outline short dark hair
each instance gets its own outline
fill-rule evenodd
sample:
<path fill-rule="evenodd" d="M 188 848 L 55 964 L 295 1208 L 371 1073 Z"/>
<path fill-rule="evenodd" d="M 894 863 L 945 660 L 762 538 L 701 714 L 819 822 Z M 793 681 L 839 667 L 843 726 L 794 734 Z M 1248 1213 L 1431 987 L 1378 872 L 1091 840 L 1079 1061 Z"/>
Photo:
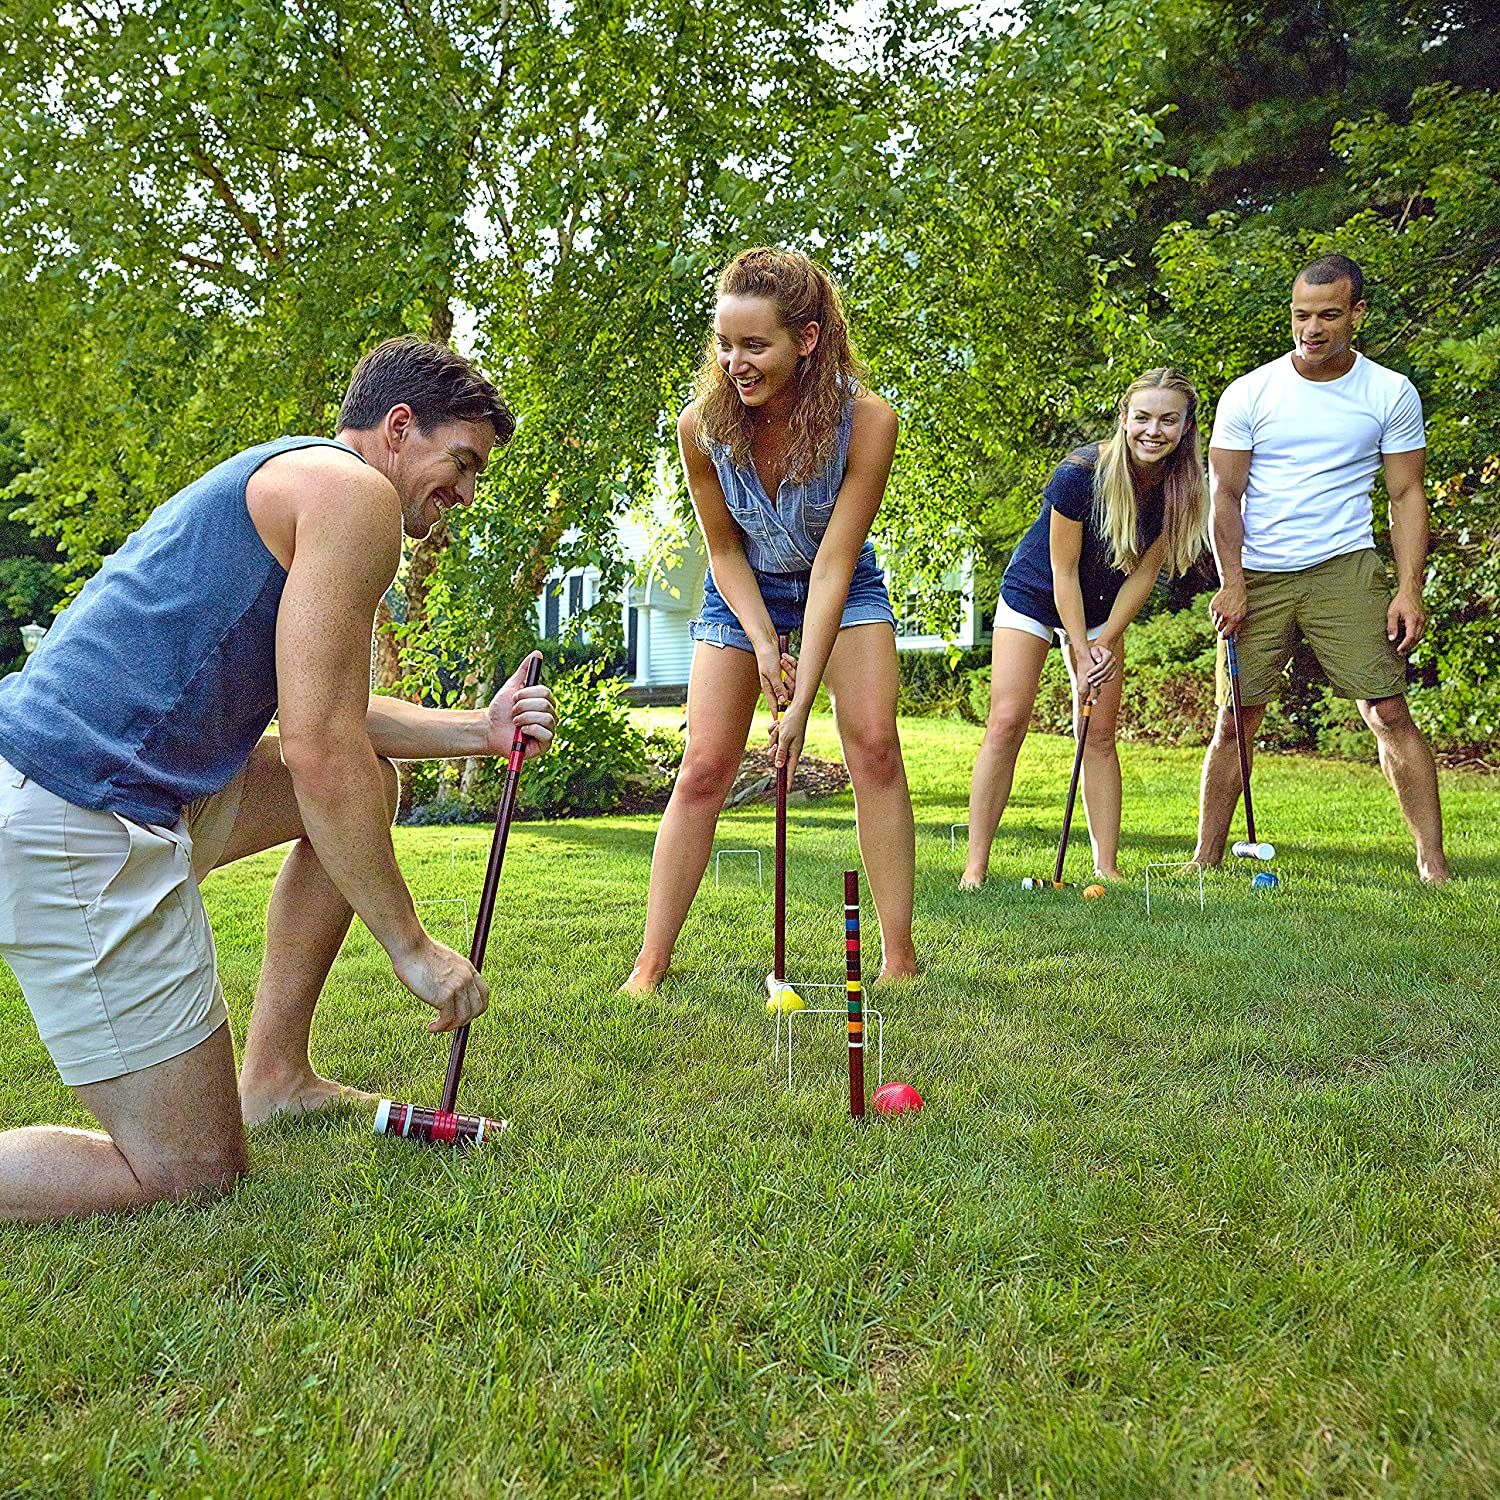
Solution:
<path fill-rule="evenodd" d="M 491 382 L 466 359 L 445 344 L 411 335 L 390 338 L 365 355 L 355 368 L 341 406 L 338 427 L 363 432 L 376 427 L 395 405 L 409 405 L 424 436 L 446 421 L 490 421 L 500 445 L 507 444 L 516 429 L 514 416 Z"/>
<path fill-rule="evenodd" d="M 1328 285 L 1345 278 L 1351 283 L 1352 304 L 1363 300 L 1364 278 L 1362 270 L 1358 263 L 1345 255 L 1333 253 L 1318 257 L 1300 271 L 1295 280 L 1314 285 Z"/>

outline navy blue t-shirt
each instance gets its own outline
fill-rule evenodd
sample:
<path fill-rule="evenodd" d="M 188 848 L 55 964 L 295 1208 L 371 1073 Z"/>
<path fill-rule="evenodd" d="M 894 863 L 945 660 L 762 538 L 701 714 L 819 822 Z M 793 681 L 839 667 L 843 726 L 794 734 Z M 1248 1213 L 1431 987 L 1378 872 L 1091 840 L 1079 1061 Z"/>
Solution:
<path fill-rule="evenodd" d="M 1057 467 L 1045 488 L 1041 512 L 1016 548 L 1002 578 L 1000 594 L 1008 606 L 1053 630 L 1062 625 L 1054 600 L 1049 528 L 1052 510 L 1084 525 L 1079 564 L 1079 579 L 1088 629 L 1104 624 L 1128 575 L 1110 564 L 1107 540 L 1096 529 L 1093 511 L 1093 482 L 1099 447 L 1097 443 L 1075 451 Z M 1162 524 L 1162 495 L 1159 487 L 1146 496 L 1138 496 L 1138 554 L 1143 554 L 1158 538 Z"/>

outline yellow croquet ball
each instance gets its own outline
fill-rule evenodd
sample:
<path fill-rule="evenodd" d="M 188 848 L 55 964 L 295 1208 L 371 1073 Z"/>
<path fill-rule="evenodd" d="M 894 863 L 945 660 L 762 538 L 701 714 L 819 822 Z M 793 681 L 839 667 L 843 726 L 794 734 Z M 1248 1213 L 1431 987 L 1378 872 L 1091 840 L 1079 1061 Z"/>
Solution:
<path fill-rule="evenodd" d="M 1096 900 L 1106 895 L 1106 889 L 1104 885 L 1096 883 L 1085 887 L 1081 894 L 1085 900 Z"/>
<path fill-rule="evenodd" d="M 785 1014 L 805 1009 L 805 1002 L 791 989 L 783 988 L 770 996 L 765 1005 L 769 1014 Z"/>

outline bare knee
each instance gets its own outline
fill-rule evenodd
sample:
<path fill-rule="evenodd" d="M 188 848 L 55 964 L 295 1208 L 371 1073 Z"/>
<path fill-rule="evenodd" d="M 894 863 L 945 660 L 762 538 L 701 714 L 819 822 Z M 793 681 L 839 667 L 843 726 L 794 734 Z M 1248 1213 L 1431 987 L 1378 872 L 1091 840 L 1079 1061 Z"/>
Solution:
<path fill-rule="evenodd" d="M 205 1145 L 202 1152 L 186 1157 L 154 1161 L 144 1167 L 131 1162 L 132 1169 L 150 1202 L 209 1202 L 226 1196 L 248 1171 L 248 1157 L 244 1141 L 240 1139 L 217 1146 Z"/>
<path fill-rule="evenodd" d="M 1115 756 L 1117 748 L 1116 723 L 1113 719 L 1104 720 L 1094 717 L 1091 721 L 1085 751 L 1086 759 L 1106 759 Z"/>
<path fill-rule="evenodd" d="M 401 787 L 399 771 L 393 762 L 380 756 L 378 763 L 388 810 L 388 821 L 394 821 L 399 811 Z"/>
<path fill-rule="evenodd" d="M 1368 727 L 1380 738 L 1399 736 L 1414 728 L 1406 698 L 1401 696 L 1376 700 L 1362 700 L 1359 704 L 1360 713 Z"/>
<path fill-rule="evenodd" d="M 857 732 L 841 736 L 845 762 L 856 789 L 863 787 L 875 789 L 887 788 L 899 784 L 904 776 L 904 765 L 898 739 L 893 730 L 882 729 L 874 732 Z"/>
<path fill-rule="evenodd" d="M 694 802 L 720 805 L 732 786 L 741 762 L 740 756 L 718 747 L 695 748 L 690 738 L 675 784 L 673 795 Z"/>
<path fill-rule="evenodd" d="M 1222 752 L 1237 749 L 1238 740 L 1234 716 L 1232 710 L 1226 709 L 1220 712 L 1217 719 L 1212 741 L 1212 749 Z M 1246 717 L 1247 741 L 1252 740 L 1255 732 L 1259 725 L 1260 716 L 1247 712 Z"/>
<path fill-rule="evenodd" d="M 1009 704 L 992 708 L 987 720 L 984 738 L 986 744 L 990 749 L 1013 753 L 1018 751 L 1029 729 L 1030 717 L 1029 710 L 1024 714 Z"/>

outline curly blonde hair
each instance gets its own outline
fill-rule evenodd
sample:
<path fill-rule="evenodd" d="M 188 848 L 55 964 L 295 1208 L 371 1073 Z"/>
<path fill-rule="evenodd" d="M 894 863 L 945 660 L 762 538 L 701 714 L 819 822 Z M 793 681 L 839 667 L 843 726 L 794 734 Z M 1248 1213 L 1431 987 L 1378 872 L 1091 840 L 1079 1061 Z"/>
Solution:
<path fill-rule="evenodd" d="M 716 284 L 716 296 L 761 297 L 774 303 L 782 326 L 795 335 L 811 321 L 819 324 L 820 334 L 812 353 L 798 357 L 796 376 L 799 392 L 790 419 L 787 478 L 795 483 L 807 482 L 822 470 L 834 455 L 845 405 L 865 383 L 865 370 L 854 353 L 839 292 L 826 270 L 801 252 L 765 247 L 744 250 L 723 268 Z M 698 418 L 697 442 L 704 452 L 726 447 L 737 467 L 751 467 L 754 412 L 741 401 L 734 384 L 720 365 L 715 337 L 711 329 L 695 383 L 694 403 Z"/>

